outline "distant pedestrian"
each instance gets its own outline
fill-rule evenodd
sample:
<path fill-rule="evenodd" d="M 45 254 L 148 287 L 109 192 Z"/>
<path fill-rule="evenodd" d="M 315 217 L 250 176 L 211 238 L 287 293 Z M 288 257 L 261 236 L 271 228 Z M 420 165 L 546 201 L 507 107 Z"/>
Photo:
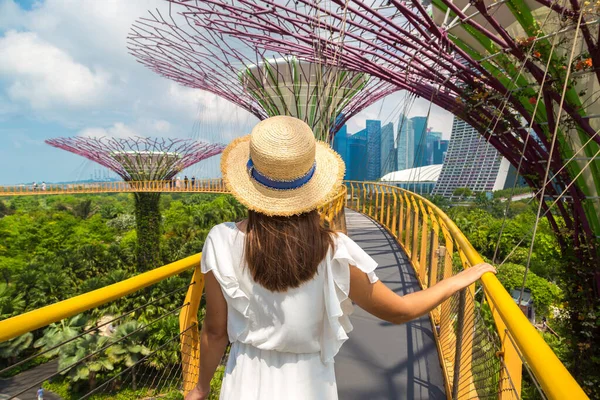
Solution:
<path fill-rule="evenodd" d="M 37 399 L 39 400 L 43 400 L 44 398 L 44 390 L 41 386 L 37 391 Z"/>
<path fill-rule="evenodd" d="M 187 174 L 184 178 L 184 185 L 185 189 L 188 189 L 188 186 L 189 180 L 187 176 Z"/>
<path fill-rule="evenodd" d="M 178 176 L 176 179 L 176 187 L 177 189 L 181 188 L 181 178 Z"/>
<path fill-rule="evenodd" d="M 36 191 L 37 191 L 38 186 L 36 181 L 35 183 L 34 181 L 33 186 L 33 190 Z"/>
<path fill-rule="evenodd" d="M 46 189 L 46 184 L 43 180 L 41 187 L 44 192 Z"/>
<path fill-rule="evenodd" d="M 170 179 L 169 182 L 169 188 L 172 189 L 173 189 L 173 188 L 175 184 L 175 177 L 174 177 Z"/>
<path fill-rule="evenodd" d="M 195 188 L 195 183 L 196 179 L 194 175 L 191 179 L 191 187 L 194 188 Z"/>

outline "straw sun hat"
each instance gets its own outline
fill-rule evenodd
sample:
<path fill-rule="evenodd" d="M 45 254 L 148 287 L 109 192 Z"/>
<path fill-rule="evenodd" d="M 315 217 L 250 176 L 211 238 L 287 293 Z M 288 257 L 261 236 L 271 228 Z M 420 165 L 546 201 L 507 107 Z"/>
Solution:
<path fill-rule="evenodd" d="M 345 167 L 341 157 L 326 144 L 315 140 L 312 130 L 304 121 L 295 118 L 284 116 L 276 116 L 259 122 L 249 135 L 236 139 L 224 150 L 221 161 L 221 170 L 226 186 L 237 199 L 251 210 L 271 216 L 290 216 L 310 211 L 325 203 L 336 194 L 343 178 Z"/>

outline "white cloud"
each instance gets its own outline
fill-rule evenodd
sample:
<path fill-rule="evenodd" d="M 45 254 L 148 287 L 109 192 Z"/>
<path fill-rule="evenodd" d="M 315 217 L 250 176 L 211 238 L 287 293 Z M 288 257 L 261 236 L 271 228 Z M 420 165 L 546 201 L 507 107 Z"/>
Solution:
<path fill-rule="evenodd" d="M 25 16 L 25 11 L 21 9 L 18 5 L 11 0 L 0 2 L 0 28 L 5 30 L 12 29 L 20 27 Z"/>
<path fill-rule="evenodd" d="M 171 124 L 167 121 L 163 120 L 159 120 L 154 122 L 154 127 L 156 131 L 160 132 L 165 133 L 169 132 L 171 128 Z"/>
<path fill-rule="evenodd" d="M 168 93 L 169 97 L 168 102 L 173 108 L 183 112 L 193 118 L 202 118 L 203 122 L 212 123 L 222 123 L 231 120 L 232 116 L 240 113 L 241 109 L 236 105 L 223 98 L 209 92 L 182 86 L 174 82 L 170 82 Z M 250 114 L 244 111 L 243 114 L 247 114 L 247 118 L 255 118 Z"/>
<path fill-rule="evenodd" d="M 123 138 L 127 138 L 137 136 L 143 136 L 136 131 L 132 128 L 121 122 L 118 122 L 113 125 L 107 128 L 93 127 L 86 128 L 79 132 L 77 136 L 92 137 L 97 137 L 95 138 L 104 137 Z"/>
<path fill-rule="evenodd" d="M 17 101 L 22 100 L 26 101 L 35 109 L 46 109 L 56 107 L 65 107 L 78 108 L 96 105 L 100 102 L 108 89 L 108 75 L 101 71 L 92 71 L 87 67 L 76 62 L 66 53 L 40 38 L 36 33 L 9 31 L 0 40 L 0 52 L 3 56 L 3 60 L 0 64 L 0 74 L 12 78 L 7 91 L 10 98 Z"/>

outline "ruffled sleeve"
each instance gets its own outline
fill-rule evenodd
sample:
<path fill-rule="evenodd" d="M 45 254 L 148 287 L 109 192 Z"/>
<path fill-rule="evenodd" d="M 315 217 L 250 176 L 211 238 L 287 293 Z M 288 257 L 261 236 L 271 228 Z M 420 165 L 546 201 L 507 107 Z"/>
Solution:
<path fill-rule="evenodd" d="M 371 283 L 375 283 L 378 279 L 375 273 L 377 263 L 359 246 L 344 234 L 338 233 L 333 251 L 333 255 L 329 254 L 326 258 L 324 294 L 326 319 L 323 325 L 323 331 L 321 339 L 321 357 L 323 362 L 333 362 L 336 355 L 344 342 L 348 339 L 348 334 L 353 328 L 349 318 L 354 308 L 352 302 L 348 296 L 350 291 L 350 264 L 355 266 L 366 273 Z"/>
<path fill-rule="evenodd" d="M 212 272 L 221 287 L 224 296 L 228 304 L 228 332 L 230 341 L 236 340 L 248 330 L 250 318 L 249 312 L 250 306 L 250 301 L 248 296 L 240 288 L 239 282 L 235 271 L 231 255 L 231 251 L 228 247 L 230 244 L 227 236 L 229 227 L 225 223 L 212 228 L 207 237 L 203 248 L 201 262 L 201 270 L 203 274 Z"/>

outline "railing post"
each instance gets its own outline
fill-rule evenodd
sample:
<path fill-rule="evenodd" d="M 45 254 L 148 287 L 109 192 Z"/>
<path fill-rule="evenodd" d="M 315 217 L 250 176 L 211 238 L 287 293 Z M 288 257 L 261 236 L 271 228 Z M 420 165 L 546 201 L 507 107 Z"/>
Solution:
<path fill-rule="evenodd" d="M 439 336 L 443 372 L 446 378 L 448 385 L 453 376 L 453 372 L 455 368 L 455 355 L 456 336 L 453 328 L 452 315 L 452 298 L 449 298 L 441 304 Z M 438 270 L 441 270 L 443 279 L 449 278 L 452 274 L 452 263 L 447 259 L 451 259 L 453 247 L 451 236 L 443 228 L 446 246 L 440 246 L 438 252 Z"/>
<path fill-rule="evenodd" d="M 421 201 L 419 201 L 419 206 L 422 215 L 421 244 L 419 261 L 420 265 L 421 282 L 424 283 L 427 273 L 428 266 L 427 263 L 427 241 L 429 236 L 428 233 L 428 227 L 427 214 Z"/>
<path fill-rule="evenodd" d="M 457 366 L 460 376 L 460 383 L 458 389 L 458 395 L 460 399 L 464 399 L 471 398 L 473 393 L 477 393 L 473 383 L 473 373 L 472 369 L 473 353 L 474 330 L 475 318 L 475 302 L 474 298 L 475 292 L 475 283 L 461 291 L 464 297 L 464 301 L 463 308 L 458 310 L 463 313 L 463 323 L 460 341 L 461 345 L 460 362 L 457 362 Z M 456 374 L 457 369 L 454 370 Z"/>
<path fill-rule="evenodd" d="M 438 251 L 438 235 L 436 229 L 432 223 L 432 228 L 430 231 L 429 240 L 430 256 L 426 287 L 431 287 L 437 283 L 438 259 L 437 253 Z"/>
<path fill-rule="evenodd" d="M 390 195 L 392 190 L 390 187 L 389 192 L 386 192 L 386 200 L 387 204 L 386 213 L 385 226 L 393 232 L 392 228 L 391 230 L 390 222 L 391 214 L 390 216 L 391 202 Z"/>
<path fill-rule="evenodd" d="M 405 200 L 404 221 L 403 228 L 404 230 L 403 235 L 404 239 L 403 244 L 407 253 L 410 257 L 410 240 L 411 222 L 412 218 L 411 207 L 411 202 L 409 197 L 405 193 Z"/>
<path fill-rule="evenodd" d="M 465 293 L 466 289 L 459 290 L 459 296 L 457 314 L 457 329 L 456 327 L 457 334 L 455 352 L 454 368 L 452 390 L 452 400 L 458 400 L 461 369 L 461 365 L 463 349 L 462 347 L 463 343 L 463 336 L 465 321 L 464 322 L 465 300 Z"/>
<path fill-rule="evenodd" d="M 398 207 L 397 202 L 398 198 L 396 189 L 392 189 L 392 194 L 394 199 L 393 204 L 393 209 L 392 207 L 393 212 L 392 217 L 392 223 L 390 227 L 390 230 L 394 236 L 398 239 L 399 238 L 398 231 L 396 227 L 397 219 L 398 215 Z"/>
<path fill-rule="evenodd" d="M 415 203 L 412 216 L 413 217 L 412 228 L 412 234 L 411 257 L 412 262 L 413 260 L 413 265 L 417 265 L 420 266 L 418 258 L 418 236 L 419 230 L 418 228 L 419 224 L 419 220 L 418 209 Z"/>
<path fill-rule="evenodd" d="M 513 342 L 509 336 L 509 333 L 504 322 L 500 316 L 494 304 L 488 301 L 487 303 L 489 306 L 499 334 L 501 345 L 501 353 L 499 356 L 503 358 L 505 368 L 502 368 L 500 372 L 500 387 L 499 385 L 500 400 L 513 400 L 520 399 L 521 395 L 522 375 L 522 360 Z"/>
<path fill-rule="evenodd" d="M 386 189 L 383 185 L 378 185 L 381 191 L 381 200 L 379 205 L 380 211 L 379 221 L 383 226 L 384 222 L 384 213 L 385 207 L 386 193 Z"/>
<path fill-rule="evenodd" d="M 362 187 L 363 191 L 362 195 L 363 199 L 362 213 L 365 214 L 366 214 L 366 209 L 367 195 L 366 186 L 363 182 Z"/>
<path fill-rule="evenodd" d="M 370 184 L 368 185 L 369 189 L 369 198 L 368 215 L 371 217 L 373 217 L 373 200 L 374 192 L 375 190 L 374 185 Z M 377 203 L 377 198 L 375 193 L 375 200 Z"/>
<path fill-rule="evenodd" d="M 200 346 L 198 319 L 198 312 L 204 286 L 204 279 L 201 271 L 200 262 L 194 269 L 190 287 L 188 289 L 184 302 L 189 306 L 184 306 L 179 317 L 182 371 L 183 385 L 184 396 L 196 386 L 199 374 Z"/>
<path fill-rule="evenodd" d="M 400 208 L 398 224 L 398 239 L 400 243 L 404 244 L 403 240 L 402 238 L 404 233 L 405 227 L 405 211 L 404 213 L 405 205 L 405 196 L 403 192 L 400 192 Z"/>

